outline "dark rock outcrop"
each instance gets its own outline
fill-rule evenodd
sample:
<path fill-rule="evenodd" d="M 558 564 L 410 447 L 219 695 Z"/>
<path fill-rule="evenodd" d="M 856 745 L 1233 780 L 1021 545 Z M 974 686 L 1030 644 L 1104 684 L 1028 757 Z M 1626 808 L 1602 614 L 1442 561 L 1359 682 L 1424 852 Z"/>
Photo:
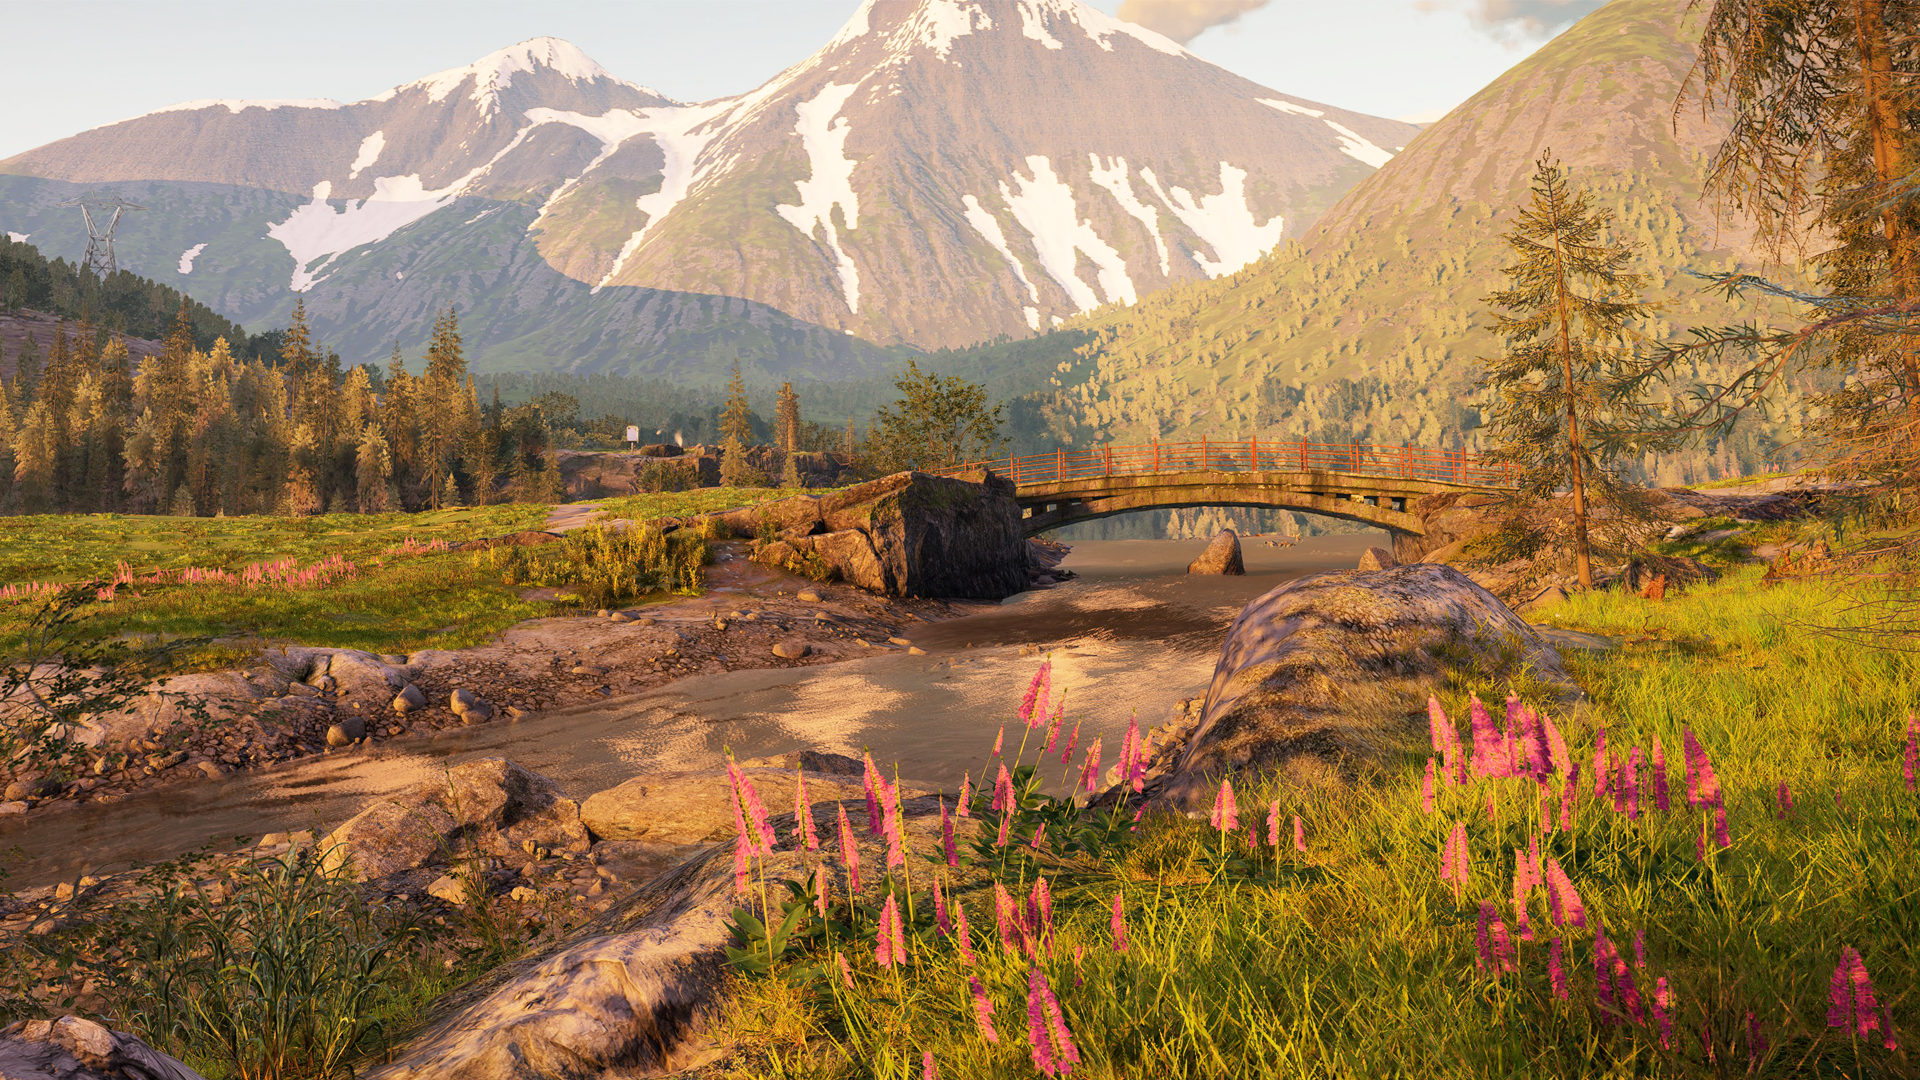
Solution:
<path fill-rule="evenodd" d="M 1211 541 L 1201 555 L 1188 565 L 1187 574 L 1193 574 L 1239 576 L 1245 573 L 1240 543 L 1236 532 L 1231 529 L 1222 529 Z"/>
<path fill-rule="evenodd" d="M 0 1080 L 203 1080 L 201 1075 L 174 1058 L 155 1049 L 133 1035 L 115 1031 L 74 1015 L 57 1019 L 20 1021 L 0 1030 Z"/>
<path fill-rule="evenodd" d="M 1020 512 L 1011 482 L 989 474 L 975 481 L 905 471 L 823 496 L 801 496 L 715 515 L 737 536 L 756 537 L 766 528 L 778 533 L 778 540 L 761 546 L 754 558 L 766 563 L 799 569 L 814 561 L 834 576 L 877 594 L 913 597 L 1003 599 L 1027 587 L 1030 555 L 1020 529 Z"/>
<path fill-rule="evenodd" d="M 1554 650 L 1498 599 L 1451 567 L 1425 563 L 1387 570 L 1333 572 L 1286 583 L 1248 604 L 1230 628 L 1211 685 L 1188 733 L 1176 732 L 1156 756 L 1152 796 L 1185 810 L 1206 808 L 1223 774 L 1276 772 L 1305 782 L 1328 774 L 1349 776 L 1356 765 L 1416 750 L 1426 742 L 1426 697 L 1444 682 L 1448 667 L 1470 666 L 1481 677 L 1520 676 L 1561 684 L 1567 697 L 1578 694 Z"/>

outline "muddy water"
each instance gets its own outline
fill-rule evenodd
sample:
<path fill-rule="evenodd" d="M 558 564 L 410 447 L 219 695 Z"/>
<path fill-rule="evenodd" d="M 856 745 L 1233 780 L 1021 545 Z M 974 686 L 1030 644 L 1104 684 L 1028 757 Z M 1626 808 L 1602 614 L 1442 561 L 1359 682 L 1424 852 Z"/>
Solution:
<path fill-rule="evenodd" d="M 1352 566 L 1367 545 L 1385 543 L 1383 533 L 1305 539 L 1293 547 L 1268 547 L 1262 537 L 1244 541 L 1245 578 L 1185 577 L 1183 567 L 1205 547 L 1202 541 L 1091 541 L 1078 543 L 1064 565 L 1080 576 L 1055 588 L 1022 594 L 984 612 L 918 628 L 911 636 L 926 656 L 886 650 L 856 661 L 798 669 L 767 669 L 691 677 L 647 694 L 368 750 L 340 752 L 310 761 L 97 804 L 65 806 L 0 825 L 0 861 L 15 888 L 165 858 L 206 845 L 229 848 L 241 837 L 336 824 L 374 797 L 430 779 L 448 764 L 475 757 L 505 756 L 554 779 L 579 798 L 646 770 L 714 765 L 724 747 L 745 758 L 813 748 L 856 754 L 869 747 L 878 762 L 896 763 L 901 777 L 955 786 L 985 759 L 998 728 L 1008 722 L 1041 655 L 1054 657 L 1054 685 L 1066 692 L 1067 725 L 1080 724 L 1082 745 L 1101 736 L 1110 763 L 1131 715 L 1146 726 L 1163 721 L 1176 701 L 1204 691 L 1226 626 L 1249 599 L 1300 575 Z"/>

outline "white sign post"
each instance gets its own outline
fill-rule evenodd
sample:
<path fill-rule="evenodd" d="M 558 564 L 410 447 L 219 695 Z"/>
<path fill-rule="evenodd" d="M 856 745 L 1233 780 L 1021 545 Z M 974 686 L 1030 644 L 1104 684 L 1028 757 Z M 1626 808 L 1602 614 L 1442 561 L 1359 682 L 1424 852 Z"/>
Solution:
<path fill-rule="evenodd" d="M 629 443 L 631 448 L 637 448 L 639 436 L 639 428 L 633 424 L 626 427 L 626 439 Z"/>

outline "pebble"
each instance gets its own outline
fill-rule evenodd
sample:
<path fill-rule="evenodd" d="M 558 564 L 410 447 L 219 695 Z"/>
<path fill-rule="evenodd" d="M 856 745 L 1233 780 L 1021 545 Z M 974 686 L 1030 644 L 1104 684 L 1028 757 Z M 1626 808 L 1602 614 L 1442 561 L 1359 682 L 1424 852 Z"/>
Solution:
<path fill-rule="evenodd" d="M 185 761 L 188 755 L 186 751 L 181 750 L 166 754 L 157 754 L 149 756 L 147 760 L 148 767 L 158 771 L 169 769 Z"/>
<path fill-rule="evenodd" d="M 911 647 L 914 643 L 909 639 L 897 636 L 889 636 L 888 641 L 892 644 L 903 647 Z"/>
<path fill-rule="evenodd" d="M 467 885 L 447 875 L 442 875 L 427 886 L 427 894 L 457 906 L 464 906 L 467 901 Z"/>
<path fill-rule="evenodd" d="M 326 733 L 327 745 L 334 747 L 344 747 L 357 742 L 366 737 L 367 729 L 364 718 L 352 716 L 342 718 L 329 726 Z"/>
<path fill-rule="evenodd" d="M 395 712 L 403 714 L 426 706 L 427 700 L 423 692 L 416 686 L 409 683 L 398 692 L 392 701 L 391 706 Z"/>
<path fill-rule="evenodd" d="M 807 603 L 819 603 L 823 601 L 822 595 L 816 590 L 809 589 L 804 590 L 797 594 L 797 598 L 800 602 Z"/>
<path fill-rule="evenodd" d="M 774 644 L 771 649 L 775 656 L 785 659 L 798 659 L 806 657 L 811 651 L 810 645 L 804 642 L 794 641 L 781 641 Z"/>
<path fill-rule="evenodd" d="M 625 623 L 634 621 L 632 617 L 623 612 L 615 611 L 609 617 L 611 621 L 619 623 Z"/>
<path fill-rule="evenodd" d="M 907 651 L 909 655 L 927 655 L 926 650 L 916 646 L 910 646 Z"/>
<path fill-rule="evenodd" d="M 607 675 L 610 669 L 605 666 L 581 664 L 571 668 L 570 673 L 577 675 L 600 676 Z"/>
<path fill-rule="evenodd" d="M 510 893 L 510 898 L 515 901 L 525 903 L 537 900 L 539 895 L 537 891 L 526 886 L 515 886 Z"/>
<path fill-rule="evenodd" d="M 196 766 L 200 771 L 210 779 L 217 778 L 224 774 L 224 770 L 216 763 L 209 761 L 202 761 Z"/>
<path fill-rule="evenodd" d="M 6 801 L 0 803 L 0 817 L 4 817 L 25 814 L 28 809 L 28 804 L 23 801 Z"/>

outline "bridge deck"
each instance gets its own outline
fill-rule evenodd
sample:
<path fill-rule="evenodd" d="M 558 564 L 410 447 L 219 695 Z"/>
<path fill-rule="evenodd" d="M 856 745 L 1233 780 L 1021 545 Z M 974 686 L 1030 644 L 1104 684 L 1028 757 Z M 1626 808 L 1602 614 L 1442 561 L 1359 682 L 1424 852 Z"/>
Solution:
<path fill-rule="evenodd" d="M 970 463 L 940 472 L 955 472 L 988 469 L 1021 485 L 1103 477 L 1196 472 L 1313 472 L 1373 476 L 1490 488 L 1509 486 L 1514 482 L 1511 468 L 1459 450 L 1431 450 L 1419 447 L 1262 441 L 1256 438 L 1234 442 L 1211 441 L 1113 446 L 1002 458 Z"/>

